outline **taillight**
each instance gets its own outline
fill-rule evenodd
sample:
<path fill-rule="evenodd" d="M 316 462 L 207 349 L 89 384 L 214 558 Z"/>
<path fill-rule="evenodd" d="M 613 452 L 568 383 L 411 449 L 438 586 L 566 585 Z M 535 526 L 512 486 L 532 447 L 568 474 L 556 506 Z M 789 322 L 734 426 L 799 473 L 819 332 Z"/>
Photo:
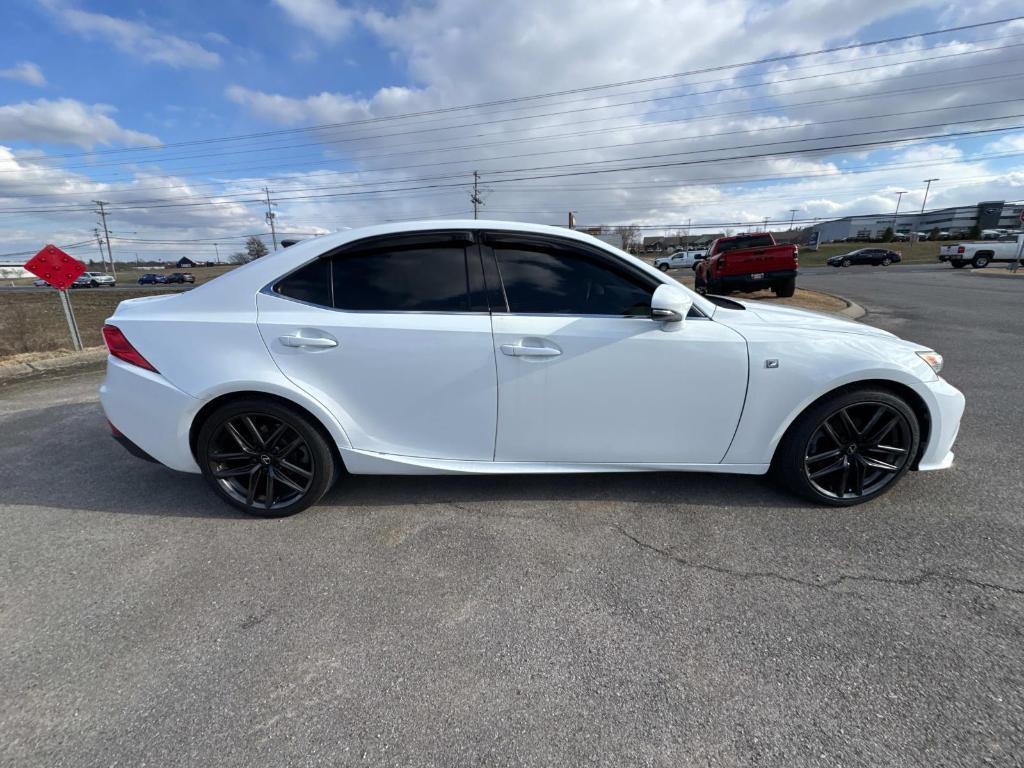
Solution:
<path fill-rule="evenodd" d="M 126 338 L 121 330 L 115 326 L 107 324 L 103 326 L 102 332 L 107 348 L 111 355 L 128 363 L 155 372 L 159 371 L 141 355 Z"/>
<path fill-rule="evenodd" d="M 961 254 L 965 253 L 965 247 L 960 245 L 957 249 L 957 254 Z"/>

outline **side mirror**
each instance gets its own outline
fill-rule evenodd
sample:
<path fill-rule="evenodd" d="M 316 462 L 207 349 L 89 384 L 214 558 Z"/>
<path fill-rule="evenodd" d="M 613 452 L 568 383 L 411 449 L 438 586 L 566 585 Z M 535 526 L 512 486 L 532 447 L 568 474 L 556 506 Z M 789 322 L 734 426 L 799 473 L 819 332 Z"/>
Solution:
<path fill-rule="evenodd" d="M 681 324 L 687 315 L 692 305 L 692 300 L 688 294 L 680 288 L 667 284 L 661 284 L 655 291 L 651 300 L 651 318 L 656 321 L 660 321 L 670 325 Z"/>

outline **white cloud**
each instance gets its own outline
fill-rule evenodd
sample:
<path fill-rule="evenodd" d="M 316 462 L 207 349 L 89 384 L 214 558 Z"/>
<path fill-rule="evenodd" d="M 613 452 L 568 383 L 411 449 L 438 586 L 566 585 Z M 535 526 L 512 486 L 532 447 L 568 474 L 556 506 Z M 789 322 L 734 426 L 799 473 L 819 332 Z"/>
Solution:
<path fill-rule="evenodd" d="M 144 61 L 163 64 L 176 68 L 215 68 L 221 63 L 219 55 L 194 42 L 185 40 L 175 35 L 161 32 L 145 23 L 65 6 L 58 0 L 41 0 L 55 15 L 64 27 L 86 39 L 106 41 L 119 50 Z"/>
<path fill-rule="evenodd" d="M 295 24 L 308 30 L 323 40 L 335 41 L 348 31 L 358 16 L 354 11 L 338 4 L 335 0 L 273 0 L 283 10 Z"/>
<path fill-rule="evenodd" d="M 0 78 L 15 80 L 23 82 L 33 86 L 42 87 L 46 85 L 46 80 L 42 72 L 38 66 L 31 62 L 19 62 L 16 66 L 4 69 L 0 69 Z"/>
<path fill-rule="evenodd" d="M 79 146 L 85 149 L 91 149 L 98 145 L 121 144 L 131 146 L 159 144 L 159 139 L 155 136 L 121 127 L 110 115 L 116 111 L 112 106 L 100 104 L 87 105 L 73 99 L 39 100 L 0 106 L 0 141 L 26 141 Z"/>

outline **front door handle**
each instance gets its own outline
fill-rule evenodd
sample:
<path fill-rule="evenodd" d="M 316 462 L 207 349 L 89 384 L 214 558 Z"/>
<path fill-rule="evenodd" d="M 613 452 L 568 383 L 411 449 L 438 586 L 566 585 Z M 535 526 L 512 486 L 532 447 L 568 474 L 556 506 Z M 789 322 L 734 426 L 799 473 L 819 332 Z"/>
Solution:
<path fill-rule="evenodd" d="M 553 347 L 541 346 L 527 346 L 520 344 L 502 344 L 500 348 L 503 353 L 510 356 L 553 357 L 561 354 L 561 350 Z"/>
<path fill-rule="evenodd" d="M 322 348 L 335 347 L 339 344 L 335 339 L 327 337 L 309 337 L 298 335 L 287 335 L 279 337 L 279 341 L 285 346 L 292 347 L 311 347 Z"/>

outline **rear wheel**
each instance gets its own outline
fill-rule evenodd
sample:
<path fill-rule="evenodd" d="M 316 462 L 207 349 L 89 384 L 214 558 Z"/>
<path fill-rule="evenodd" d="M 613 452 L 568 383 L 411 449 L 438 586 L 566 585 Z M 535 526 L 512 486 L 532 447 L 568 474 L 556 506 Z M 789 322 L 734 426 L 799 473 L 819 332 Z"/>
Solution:
<path fill-rule="evenodd" d="M 892 263 L 890 258 L 886 257 L 882 259 L 881 264 L 883 266 L 888 266 Z"/>
<path fill-rule="evenodd" d="M 965 262 L 961 261 L 950 261 L 952 267 L 956 269 L 961 269 L 966 266 Z"/>
<path fill-rule="evenodd" d="M 785 298 L 792 297 L 795 292 L 796 281 L 795 278 L 791 277 L 776 283 L 772 284 L 772 291 L 780 298 Z"/>
<path fill-rule="evenodd" d="M 920 443 L 920 427 L 915 413 L 903 399 L 886 390 L 866 388 L 828 396 L 814 404 L 796 420 L 787 432 L 776 454 L 773 468 L 789 490 L 818 503 L 833 506 L 850 506 L 866 502 L 886 492 L 909 470 Z"/>
<path fill-rule="evenodd" d="M 327 439 L 320 429 L 298 410 L 269 400 L 251 399 L 227 404 L 211 413 L 201 427 L 197 441 L 197 457 L 202 473 L 215 492 L 228 503 L 252 515 L 263 517 L 281 517 L 297 513 L 316 503 L 332 484 L 336 473 L 335 461 Z"/>
<path fill-rule="evenodd" d="M 971 263 L 974 268 L 982 268 L 986 267 L 989 263 L 990 259 L 987 255 L 978 255 L 974 257 Z"/>
<path fill-rule="evenodd" d="M 99 287 L 99 283 L 95 280 L 91 280 L 89 284 L 90 287 L 93 288 Z"/>
<path fill-rule="evenodd" d="M 852 263 L 853 262 L 849 259 L 844 259 L 842 262 L 842 267 L 850 267 Z"/>

